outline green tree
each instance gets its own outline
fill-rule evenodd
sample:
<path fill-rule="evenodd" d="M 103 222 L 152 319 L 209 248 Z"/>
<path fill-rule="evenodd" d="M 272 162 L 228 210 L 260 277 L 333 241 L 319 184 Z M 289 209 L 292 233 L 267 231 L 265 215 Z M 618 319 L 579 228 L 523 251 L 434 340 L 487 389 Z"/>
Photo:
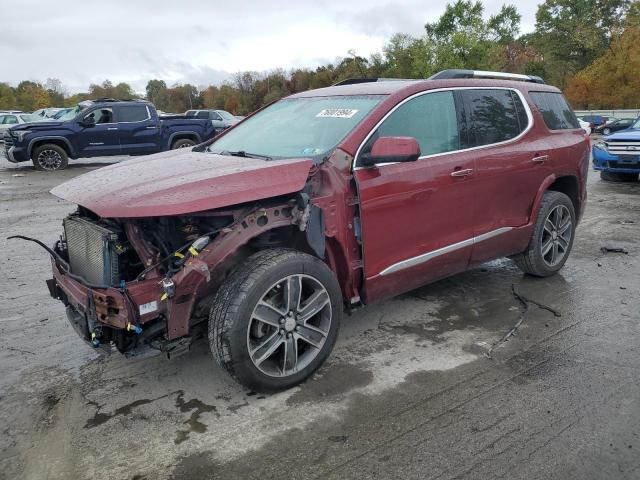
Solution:
<path fill-rule="evenodd" d="M 166 93 L 167 87 L 166 81 L 157 79 L 152 79 L 147 83 L 146 88 L 146 98 L 156 106 L 157 108 L 162 109 L 166 108 L 167 97 Z"/>
<path fill-rule="evenodd" d="M 15 93 L 13 88 L 6 83 L 0 83 L 0 109 L 8 110 L 17 108 L 17 102 Z"/>
<path fill-rule="evenodd" d="M 621 32 L 626 14 L 631 4 L 630 0 L 545 0 L 538 8 L 536 15 L 535 43 L 544 56 L 547 71 L 550 81 L 563 88 L 569 77 L 584 68 L 606 52 L 610 45 L 613 37 Z"/>
<path fill-rule="evenodd" d="M 484 11 L 483 5 L 480 1 L 458 0 L 452 4 L 448 4 L 442 16 L 435 22 L 425 24 L 426 36 L 424 43 L 424 57 L 429 60 L 425 66 L 427 74 L 450 68 L 457 68 L 499 70 L 503 67 L 501 52 L 508 43 L 514 40 L 519 30 L 520 16 L 515 7 L 503 5 L 499 13 L 490 17 L 486 22 L 483 17 Z"/>

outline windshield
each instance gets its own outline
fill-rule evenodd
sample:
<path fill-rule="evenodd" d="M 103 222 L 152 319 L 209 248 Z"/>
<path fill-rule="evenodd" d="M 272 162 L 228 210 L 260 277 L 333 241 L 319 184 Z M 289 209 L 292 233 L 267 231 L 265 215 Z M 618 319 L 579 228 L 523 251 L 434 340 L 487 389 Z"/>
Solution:
<path fill-rule="evenodd" d="M 58 115 L 55 116 L 56 119 L 62 121 L 67 121 L 72 119 L 75 118 L 82 109 L 81 109 L 80 105 L 63 112 L 62 114 Z"/>
<path fill-rule="evenodd" d="M 228 120 L 235 120 L 235 117 L 229 113 L 223 110 L 218 110 L 216 111 L 223 119 Z"/>
<path fill-rule="evenodd" d="M 631 126 L 630 128 L 636 129 L 640 129 L 640 117 L 635 120 L 635 121 Z"/>
<path fill-rule="evenodd" d="M 314 97 L 285 99 L 273 104 L 237 126 L 211 145 L 208 150 L 213 153 L 234 152 L 266 156 L 274 158 L 294 158 L 324 155 L 337 145 L 384 97 L 380 95 L 361 95 L 355 96 Z"/>
<path fill-rule="evenodd" d="M 51 118 L 55 119 L 59 119 L 61 118 L 72 109 L 62 109 L 53 115 Z"/>
<path fill-rule="evenodd" d="M 24 122 L 33 122 L 40 121 L 43 119 L 40 116 L 31 114 L 26 114 L 24 115 L 20 115 L 21 120 Z"/>

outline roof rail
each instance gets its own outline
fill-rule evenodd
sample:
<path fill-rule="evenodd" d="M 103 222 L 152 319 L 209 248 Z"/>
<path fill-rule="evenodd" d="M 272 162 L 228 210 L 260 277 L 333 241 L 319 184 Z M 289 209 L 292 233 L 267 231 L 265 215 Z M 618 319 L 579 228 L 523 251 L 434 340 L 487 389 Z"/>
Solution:
<path fill-rule="evenodd" d="M 340 86 L 357 84 L 364 83 L 368 83 L 388 81 L 421 81 L 417 79 L 393 78 L 350 78 L 337 82 L 331 86 Z"/>
<path fill-rule="evenodd" d="M 544 80 L 538 76 L 527 75 L 512 73 L 474 70 L 454 69 L 449 69 L 437 73 L 431 76 L 428 80 L 467 78 L 486 79 L 494 79 L 513 80 L 544 84 Z"/>
<path fill-rule="evenodd" d="M 125 102 L 145 102 L 145 100 L 139 99 L 118 99 L 114 98 L 104 97 L 102 98 L 92 99 L 88 100 L 95 103 L 101 102 L 102 103 Z"/>

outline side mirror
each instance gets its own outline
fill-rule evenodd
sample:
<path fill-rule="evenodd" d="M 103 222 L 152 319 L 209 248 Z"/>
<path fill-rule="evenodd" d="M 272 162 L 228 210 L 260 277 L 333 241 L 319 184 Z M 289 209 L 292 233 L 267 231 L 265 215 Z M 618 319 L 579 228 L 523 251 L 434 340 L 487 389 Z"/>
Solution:
<path fill-rule="evenodd" d="M 91 127 L 95 126 L 95 118 L 92 116 L 88 116 L 86 117 L 85 117 L 79 122 L 81 126 L 86 127 Z"/>
<path fill-rule="evenodd" d="M 380 137 L 374 143 L 371 149 L 370 153 L 362 155 L 361 162 L 363 166 L 371 166 L 382 163 L 401 162 L 409 162 L 417 160 L 420 156 L 420 147 L 416 139 L 412 137 Z"/>

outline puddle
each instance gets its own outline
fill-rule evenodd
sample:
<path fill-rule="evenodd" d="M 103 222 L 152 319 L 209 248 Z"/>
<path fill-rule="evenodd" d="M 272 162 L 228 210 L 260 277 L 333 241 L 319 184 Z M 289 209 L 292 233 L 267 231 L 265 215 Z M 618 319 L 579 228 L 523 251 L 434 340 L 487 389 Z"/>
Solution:
<path fill-rule="evenodd" d="M 208 413 L 213 412 L 217 418 L 221 418 L 216 406 L 207 404 L 197 399 L 193 399 L 186 401 L 184 399 L 184 392 L 180 391 L 177 396 L 175 404 L 181 412 L 185 413 L 193 410 L 189 418 L 185 423 L 189 427 L 186 429 L 176 431 L 176 437 L 173 442 L 177 445 L 187 440 L 192 432 L 199 433 L 203 433 L 207 431 L 207 425 L 200 421 L 200 416 L 204 413 Z"/>

